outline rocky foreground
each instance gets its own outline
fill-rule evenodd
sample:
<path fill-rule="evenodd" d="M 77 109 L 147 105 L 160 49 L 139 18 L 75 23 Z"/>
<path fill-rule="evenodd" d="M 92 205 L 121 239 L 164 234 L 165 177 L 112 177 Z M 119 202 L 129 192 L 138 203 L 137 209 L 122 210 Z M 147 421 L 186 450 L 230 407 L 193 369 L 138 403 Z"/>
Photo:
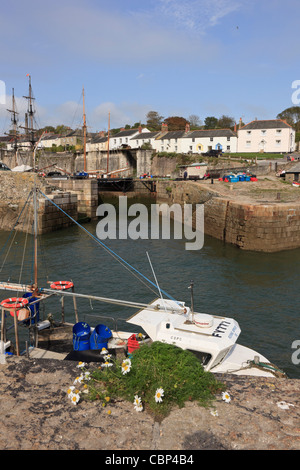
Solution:
<path fill-rule="evenodd" d="M 175 409 L 161 423 L 155 422 L 152 416 L 145 411 L 136 413 L 132 403 L 122 401 L 110 402 L 104 407 L 98 402 L 89 402 L 81 401 L 74 406 L 68 398 L 66 391 L 79 374 L 76 362 L 44 359 L 29 359 L 9 356 L 4 364 L 0 364 L 0 414 L 1 418 L 0 435 L 0 450 L 93 450 L 114 451 L 114 456 L 119 451 L 170 451 L 190 453 L 197 450 L 300 450 L 300 409 L 299 380 L 289 379 L 246 378 L 234 376 L 220 376 L 220 380 L 225 383 L 231 400 L 227 403 L 220 396 L 215 397 L 214 409 L 205 409 L 190 401 L 183 409 Z"/>

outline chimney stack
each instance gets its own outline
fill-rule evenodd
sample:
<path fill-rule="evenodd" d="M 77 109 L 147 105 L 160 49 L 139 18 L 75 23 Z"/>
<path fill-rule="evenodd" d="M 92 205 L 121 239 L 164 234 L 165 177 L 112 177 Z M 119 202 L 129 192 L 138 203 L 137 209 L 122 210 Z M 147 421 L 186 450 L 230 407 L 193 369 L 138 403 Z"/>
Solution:
<path fill-rule="evenodd" d="M 168 132 L 168 125 L 166 123 L 162 123 L 161 130 L 163 132 Z"/>
<path fill-rule="evenodd" d="M 190 123 L 187 122 L 185 128 L 185 133 L 188 133 L 190 130 Z"/>

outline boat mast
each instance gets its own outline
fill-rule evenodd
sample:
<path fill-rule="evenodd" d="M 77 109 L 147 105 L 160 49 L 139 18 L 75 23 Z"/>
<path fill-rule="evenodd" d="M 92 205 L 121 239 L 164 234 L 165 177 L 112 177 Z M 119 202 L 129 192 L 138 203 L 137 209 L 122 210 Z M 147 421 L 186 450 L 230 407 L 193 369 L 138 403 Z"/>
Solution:
<path fill-rule="evenodd" d="M 12 131 L 13 138 L 14 142 L 14 145 L 13 146 L 16 153 L 16 164 L 18 164 L 17 159 L 17 132 L 18 122 L 17 115 L 19 114 L 16 110 L 16 106 L 14 92 L 14 88 L 12 88 L 12 108 L 10 111 L 9 109 L 7 110 L 10 114 L 11 112 Z"/>
<path fill-rule="evenodd" d="M 34 295 L 36 295 L 38 291 L 38 236 L 37 213 L 37 194 L 38 190 L 36 182 L 37 177 L 37 173 L 35 169 L 36 163 L 36 152 L 38 148 L 38 146 L 41 140 L 45 133 L 46 132 L 43 132 L 34 147 L 33 155 L 34 171 L 34 184 L 33 195 L 34 217 Z"/>
<path fill-rule="evenodd" d="M 33 150 L 36 139 L 35 138 L 34 119 L 34 115 L 35 111 L 33 109 L 33 101 L 34 99 L 32 91 L 31 81 L 31 77 L 28 73 L 27 75 L 29 78 L 29 92 L 28 96 L 24 96 L 24 98 L 28 100 L 28 109 L 26 115 L 26 120 L 27 120 L 29 116 L 29 126 L 27 125 L 25 126 L 26 130 L 27 133 L 28 131 L 29 139 Z"/>
<path fill-rule="evenodd" d="M 83 127 L 84 145 L 84 170 L 86 173 L 86 121 L 85 106 L 85 102 L 84 87 L 83 90 Z"/>
<path fill-rule="evenodd" d="M 108 176 L 109 168 L 109 147 L 110 131 L 110 113 L 109 111 L 108 124 L 108 136 L 107 153 L 107 174 Z"/>

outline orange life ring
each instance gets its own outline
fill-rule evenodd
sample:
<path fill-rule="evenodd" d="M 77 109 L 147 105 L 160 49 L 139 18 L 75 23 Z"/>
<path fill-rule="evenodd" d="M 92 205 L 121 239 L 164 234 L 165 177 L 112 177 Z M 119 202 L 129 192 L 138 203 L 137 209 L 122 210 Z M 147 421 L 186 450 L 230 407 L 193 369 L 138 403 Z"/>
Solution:
<path fill-rule="evenodd" d="M 70 281 L 55 281 L 57 282 L 53 282 L 50 286 L 50 288 L 59 290 L 63 290 L 68 289 L 73 287 L 75 285 Z"/>
<path fill-rule="evenodd" d="M 20 298 L 12 297 L 14 298 L 9 298 L 4 300 L 1 302 L 1 306 L 8 309 L 12 309 L 15 310 L 20 309 L 24 307 L 28 304 L 28 299 L 24 298 Z"/>

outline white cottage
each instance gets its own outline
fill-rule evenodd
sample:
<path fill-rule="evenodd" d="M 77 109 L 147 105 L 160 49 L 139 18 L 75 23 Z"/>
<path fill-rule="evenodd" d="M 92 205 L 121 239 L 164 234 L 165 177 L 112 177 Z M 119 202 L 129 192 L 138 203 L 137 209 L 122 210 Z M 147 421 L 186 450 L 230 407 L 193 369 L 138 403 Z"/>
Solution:
<path fill-rule="evenodd" d="M 219 150 L 225 153 L 235 153 L 237 150 L 237 136 L 235 132 L 229 129 L 215 129 L 207 130 L 198 130 L 192 131 L 181 138 L 181 153 L 204 153 L 210 150 Z"/>
<path fill-rule="evenodd" d="M 92 137 L 89 142 L 87 142 L 86 148 L 87 152 L 94 151 L 108 150 L 108 137 L 106 136 L 104 131 L 103 131 L 99 133 L 99 134 Z"/>
<path fill-rule="evenodd" d="M 238 152 L 253 152 L 280 153 L 293 152 L 295 149 L 295 130 L 288 124 L 284 121 L 279 119 L 280 120 L 255 120 L 242 127 L 238 131 Z"/>
<path fill-rule="evenodd" d="M 129 141 L 134 138 L 136 136 L 142 133 L 147 133 L 150 131 L 146 128 L 142 128 L 141 126 L 137 129 L 122 129 L 116 134 L 111 136 L 109 145 L 111 150 L 125 148 L 128 146 L 131 147 L 132 142 Z"/>
<path fill-rule="evenodd" d="M 161 134 L 154 140 L 153 144 L 153 148 L 158 152 L 171 152 L 180 153 L 181 151 L 181 140 L 183 136 L 185 136 L 186 132 L 184 131 L 168 131 L 166 132 Z"/>
<path fill-rule="evenodd" d="M 155 149 L 155 141 L 158 136 L 159 136 L 160 132 L 155 131 L 157 132 L 143 132 L 139 133 L 130 139 L 130 146 L 133 148 L 140 148 L 145 144 L 150 144 L 153 149 Z"/>

